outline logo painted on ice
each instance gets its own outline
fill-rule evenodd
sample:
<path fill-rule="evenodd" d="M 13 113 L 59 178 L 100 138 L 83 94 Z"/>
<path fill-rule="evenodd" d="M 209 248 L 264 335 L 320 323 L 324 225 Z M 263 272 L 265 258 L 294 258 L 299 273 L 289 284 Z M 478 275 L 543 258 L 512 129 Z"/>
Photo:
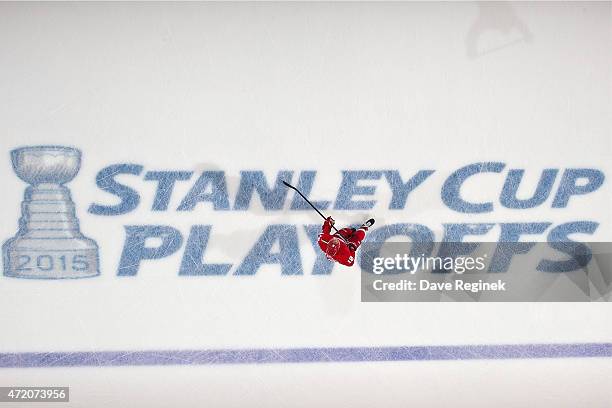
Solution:
<path fill-rule="evenodd" d="M 96 242 L 82 235 L 80 231 L 69 189 L 63 185 L 72 180 L 77 174 L 80 168 L 81 152 L 74 148 L 59 146 L 27 146 L 11 151 L 12 166 L 18 177 L 30 185 L 26 188 L 22 205 L 22 215 L 19 221 L 19 228 L 16 236 L 6 241 L 3 246 L 4 276 L 35 279 L 59 279 L 93 277 L 99 275 L 98 247 Z"/>

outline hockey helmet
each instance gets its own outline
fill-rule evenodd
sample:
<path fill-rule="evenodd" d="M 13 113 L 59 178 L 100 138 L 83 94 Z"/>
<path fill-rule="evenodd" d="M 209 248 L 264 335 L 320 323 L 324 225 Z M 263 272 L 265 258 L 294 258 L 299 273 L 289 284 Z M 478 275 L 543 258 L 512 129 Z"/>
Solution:
<path fill-rule="evenodd" d="M 327 259 L 334 260 L 334 256 L 339 252 L 340 246 L 341 244 L 339 238 L 335 237 L 331 238 L 333 239 L 330 239 L 327 245 L 326 252 Z"/>

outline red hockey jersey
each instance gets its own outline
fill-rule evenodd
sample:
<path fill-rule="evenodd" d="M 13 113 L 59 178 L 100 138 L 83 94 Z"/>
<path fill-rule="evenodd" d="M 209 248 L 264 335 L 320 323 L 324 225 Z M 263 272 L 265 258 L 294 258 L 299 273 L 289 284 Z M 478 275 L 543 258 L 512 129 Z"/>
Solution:
<path fill-rule="evenodd" d="M 322 227 L 322 231 L 318 238 L 318 244 L 323 251 L 330 259 L 346 266 L 353 266 L 355 259 L 355 252 L 364 238 L 368 227 L 362 227 L 358 229 L 348 228 L 344 228 L 332 235 L 331 232 L 332 224 L 330 218 L 327 218 Z"/>

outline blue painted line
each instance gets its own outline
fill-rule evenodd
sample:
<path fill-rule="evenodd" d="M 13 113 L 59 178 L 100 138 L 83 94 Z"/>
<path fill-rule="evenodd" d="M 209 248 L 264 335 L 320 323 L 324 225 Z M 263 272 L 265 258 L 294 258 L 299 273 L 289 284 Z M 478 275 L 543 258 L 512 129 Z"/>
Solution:
<path fill-rule="evenodd" d="M 538 344 L 490 345 L 434 346 L 384 347 L 294 348 L 284 349 L 251 349 L 203 350 L 121 351 L 80 352 L 0 353 L 0 368 L 103 366 L 183 365 L 252 364 L 333 362 L 423 361 L 440 360 L 521 359 L 560 358 L 612 357 L 612 343 L 584 343 L 582 344 Z"/>

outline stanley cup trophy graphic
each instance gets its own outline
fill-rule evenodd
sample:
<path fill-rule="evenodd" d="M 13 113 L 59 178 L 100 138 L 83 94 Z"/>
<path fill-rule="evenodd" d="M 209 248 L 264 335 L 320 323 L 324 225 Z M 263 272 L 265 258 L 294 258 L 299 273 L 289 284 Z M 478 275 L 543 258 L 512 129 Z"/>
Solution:
<path fill-rule="evenodd" d="M 99 275 L 98 258 L 98 247 L 94 241 L 83 236 L 80 231 L 69 189 L 63 185 L 73 179 L 79 171 L 81 153 L 77 149 L 59 146 L 31 146 L 16 149 L 11 152 L 12 165 L 15 172 L 20 179 L 30 184 L 25 191 L 18 233 L 15 237 L 6 241 L 3 246 L 4 275 L 12 277 L 40 279 L 58 279 L 91 277 Z"/>

